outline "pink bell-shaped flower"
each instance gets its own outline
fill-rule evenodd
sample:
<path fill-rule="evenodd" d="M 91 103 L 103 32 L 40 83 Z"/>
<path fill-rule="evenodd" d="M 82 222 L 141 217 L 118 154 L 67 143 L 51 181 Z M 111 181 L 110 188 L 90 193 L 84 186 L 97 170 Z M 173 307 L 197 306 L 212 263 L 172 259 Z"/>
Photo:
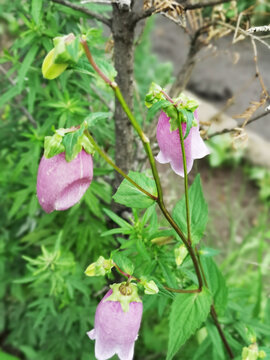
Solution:
<path fill-rule="evenodd" d="M 49 213 L 55 210 L 66 210 L 78 202 L 87 190 L 93 178 L 93 163 L 91 155 L 82 150 L 77 156 L 76 158 L 69 162 L 66 161 L 64 152 L 50 158 L 46 158 L 43 156 L 39 165 L 37 179 L 37 194 L 39 202 L 45 212 Z"/>
<path fill-rule="evenodd" d="M 160 151 L 156 158 L 159 163 L 170 163 L 172 168 L 175 173 L 183 177 L 184 175 L 184 171 L 181 147 L 179 133 L 178 129 L 174 131 L 170 132 L 170 126 L 169 117 L 163 112 L 161 112 L 158 123 L 157 128 L 157 139 Z M 194 159 L 198 159 L 202 158 L 210 153 L 207 147 L 203 141 L 200 135 L 199 130 L 199 123 L 196 127 L 192 127 L 187 137 L 184 141 L 185 152 L 186 156 L 187 168 L 187 172 L 189 173 L 193 165 Z M 185 134 L 186 128 L 186 123 L 183 123 L 182 126 L 183 134 Z M 198 123 L 197 111 L 195 111 L 194 115 Z"/>
<path fill-rule="evenodd" d="M 137 294 L 137 290 L 136 285 L 130 284 L 126 288 L 124 284 L 114 284 L 101 301 L 96 309 L 95 320 L 95 328 L 87 333 L 90 339 L 95 340 L 95 355 L 97 360 L 106 360 L 117 354 L 120 360 L 132 360 L 134 352 L 134 344 L 138 336 L 142 314 L 143 306 L 141 301 Z M 120 293 L 121 287 L 124 292 Z"/>

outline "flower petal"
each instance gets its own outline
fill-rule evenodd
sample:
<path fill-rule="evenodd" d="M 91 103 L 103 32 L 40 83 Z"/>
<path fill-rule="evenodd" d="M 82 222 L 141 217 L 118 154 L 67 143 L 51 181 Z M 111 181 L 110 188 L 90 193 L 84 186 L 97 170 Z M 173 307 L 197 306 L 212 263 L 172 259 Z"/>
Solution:
<path fill-rule="evenodd" d="M 130 343 L 121 344 L 121 345 L 117 351 L 117 355 L 118 355 L 120 360 L 131 360 L 133 359 L 134 351 L 134 342 Z"/>
<path fill-rule="evenodd" d="M 169 162 L 174 172 L 180 176 L 184 176 L 184 172 L 182 154 L 179 134 L 179 130 L 172 131 L 171 133 L 170 128 L 169 117 L 162 111 L 158 121 L 157 130 L 157 139 L 160 149 L 160 151 L 156 158 L 157 161 L 164 164 Z M 198 126 L 192 127 L 188 136 L 184 141 L 185 153 L 186 157 L 187 169 L 188 174 L 192 168 L 194 160 L 195 159 L 201 158 L 209 154 L 209 151 L 200 136 L 199 129 L 199 124 Z M 182 127 L 183 134 L 185 134 L 186 128 L 186 124 L 183 122 Z M 194 115 L 198 121 L 197 117 L 197 113 L 195 110 Z"/>
<path fill-rule="evenodd" d="M 43 209 L 48 213 L 52 212 L 54 210 L 66 210 L 78 202 L 81 198 L 91 183 L 93 175 L 93 164 L 91 155 L 82 150 L 75 159 L 70 162 L 65 161 L 65 152 L 48 159 L 43 156 L 40 162 L 38 171 L 37 182 L 37 194 L 39 202 Z"/>

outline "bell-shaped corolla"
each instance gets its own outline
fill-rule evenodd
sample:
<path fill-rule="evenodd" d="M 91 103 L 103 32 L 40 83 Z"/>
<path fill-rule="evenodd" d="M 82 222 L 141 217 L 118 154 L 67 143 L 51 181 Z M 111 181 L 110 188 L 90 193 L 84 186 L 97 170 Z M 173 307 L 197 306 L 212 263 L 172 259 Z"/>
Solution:
<path fill-rule="evenodd" d="M 101 301 L 96 309 L 95 320 L 95 328 L 87 333 L 90 339 L 95 340 L 95 355 L 97 360 L 107 360 L 117 354 L 120 360 L 132 360 L 134 352 L 134 345 L 137 338 L 142 316 L 143 306 L 141 301 L 137 294 L 136 285 L 130 284 L 126 288 L 124 284 L 114 284 Z"/>
<path fill-rule="evenodd" d="M 170 118 L 162 111 L 159 117 L 157 128 L 157 139 L 160 151 L 156 158 L 157 161 L 162 164 L 169 163 L 175 173 L 183 177 L 184 175 L 184 170 L 179 131 L 179 129 L 172 131 L 170 129 Z M 201 137 L 199 131 L 199 122 L 197 116 L 197 111 L 195 111 L 194 116 L 196 120 L 198 125 L 191 128 L 189 133 L 187 137 L 184 141 L 185 155 L 186 155 L 187 171 L 189 173 L 193 165 L 194 159 L 198 159 L 202 158 L 210 153 L 207 147 Z M 182 128 L 183 134 L 185 134 L 186 128 L 186 123 L 182 123 Z"/>
<path fill-rule="evenodd" d="M 93 176 L 93 163 L 91 155 L 82 150 L 77 156 L 76 158 L 69 162 L 66 161 L 64 152 L 49 158 L 42 157 L 39 165 L 37 179 L 37 194 L 39 202 L 45 212 L 49 213 L 55 210 L 65 210 L 71 207 L 78 202 L 79 202 L 91 183 Z"/>

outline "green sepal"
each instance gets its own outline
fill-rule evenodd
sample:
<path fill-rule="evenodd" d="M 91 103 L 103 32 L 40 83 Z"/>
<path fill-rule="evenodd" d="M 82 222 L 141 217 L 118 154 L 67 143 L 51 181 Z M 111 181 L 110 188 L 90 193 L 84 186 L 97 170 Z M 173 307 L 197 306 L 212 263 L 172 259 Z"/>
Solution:
<path fill-rule="evenodd" d="M 84 132 L 87 128 L 87 123 L 83 122 L 78 130 L 67 133 L 63 138 L 62 142 L 64 146 L 65 150 L 65 153 L 66 161 L 69 162 L 76 158 L 76 157 L 80 152 L 83 148 L 88 154 L 92 154 L 96 151 L 87 136 Z"/>
<path fill-rule="evenodd" d="M 65 148 L 63 144 L 62 143 L 62 137 L 60 134 L 56 133 L 52 136 L 46 136 L 44 140 L 44 154 L 45 158 L 50 158 L 59 154 L 65 151 Z"/>
<path fill-rule="evenodd" d="M 178 106 L 177 110 L 174 106 L 174 111 L 171 116 L 167 113 L 167 109 L 165 110 L 166 114 L 170 117 L 169 123 L 170 121 L 170 130 L 171 132 L 177 130 L 179 127 L 179 121 L 180 119 L 180 124 L 185 123 L 187 124 L 186 129 L 184 136 L 185 140 L 189 134 L 190 131 L 193 126 L 197 126 L 197 123 L 194 117 L 194 115 L 191 111 L 186 109 L 179 106 Z M 178 119 L 179 116 L 179 120 Z"/>
<path fill-rule="evenodd" d="M 191 99 L 183 93 L 182 92 L 179 96 L 179 97 L 173 99 L 175 103 L 180 105 L 183 108 L 192 112 L 193 112 L 198 108 L 199 104 L 195 99 Z"/>
<path fill-rule="evenodd" d="M 163 93 L 162 94 L 163 89 L 157 84 L 153 82 L 152 82 L 150 86 L 149 90 L 145 97 L 145 103 L 146 107 L 150 108 L 153 104 L 161 100 L 165 100 L 165 97 Z"/>
<path fill-rule="evenodd" d="M 179 266 L 182 264 L 188 254 L 188 251 L 185 245 L 183 244 L 174 249 L 174 253 L 175 257 L 176 265 Z"/>
<path fill-rule="evenodd" d="M 67 162 L 69 162 L 76 158 L 83 148 L 88 154 L 94 154 L 95 150 L 94 147 L 85 133 L 85 131 L 87 128 L 87 123 L 83 122 L 79 127 L 75 127 L 68 129 L 62 128 L 55 130 L 55 135 L 45 137 L 44 146 L 44 155 L 46 158 L 50 158 L 63 152 L 65 152 L 65 157 Z"/>
<path fill-rule="evenodd" d="M 117 283 L 110 285 L 111 290 L 112 288 L 112 293 L 109 297 L 102 301 L 105 301 L 103 302 L 111 301 L 120 302 L 122 309 L 125 313 L 129 311 L 129 306 L 130 302 L 142 302 L 138 294 L 137 287 L 137 285 L 133 283 L 126 284 L 128 283 L 124 282 L 122 283 Z M 120 291 L 120 287 L 122 286 L 127 287 L 131 290 L 131 294 L 129 295 L 130 294 L 123 295 Z"/>
<path fill-rule="evenodd" d="M 91 277 L 96 276 L 103 276 L 107 274 L 111 273 L 111 269 L 114 267 L 114 263 L 113 260 L 109 259 L 105 259 L 104 257 L 100 256 L 97 261 L 89 265 L 85 271 L 85 273 L 86 275 Z"/>
<path fill-rule="evenodd" d="M 147 279 L 143 277 L 141 277 L 140 280 L 141 280 L 140 283 L 144 288 L 144 293 L 148 295 L 153 295 L 158 293 L 159 291 L 159 289 L 155 282 L 153 280 L 147 281 Z"/>
<path fill-rule="evenodd" d="M 55 64 L 59 64 L 66 63 L 70 65 L 74 65 L 76 64 L 83 53 L 83 49 L 80 40 L 79 36 L 75 37 L 73 33 L 61 37 L 57 37 L 53 39 L 54 47 L 55 51 L 54 52 L 54 60 Z"/>

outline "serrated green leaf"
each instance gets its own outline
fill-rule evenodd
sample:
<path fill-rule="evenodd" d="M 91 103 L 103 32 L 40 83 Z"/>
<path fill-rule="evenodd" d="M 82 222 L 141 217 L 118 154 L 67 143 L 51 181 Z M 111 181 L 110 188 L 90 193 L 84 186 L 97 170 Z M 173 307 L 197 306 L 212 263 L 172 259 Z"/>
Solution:
<path fill-rule="evenodd" d="M 208 207 L 203 195 L 202 187 L 201 186 L 200 175 L 198 174 L 188 192 L 189 196 L 190 214 L 191 230 L 191 234 L 192 242 L 195 244 L 199 242 L 203 236 L 208 219 Z M 173 218 L 184 233 L 187 237 L 186 211 L 185 200 L 185 196 L 183 196 L 179 202 L 178 202 L 173 210 Z"/>
<path fill-rule="evenodd" d="M 172 305 L 172 309 L 170 315 L 169 342 L 167 355 L 166 360 L 171 360 L 175 355 L 180 348 L 188 339 L 200 326 L 206 319 L 210 311 L 210 307 L 212 302 L 212 297 L 208 289 L 205 288 L 204 287 L 200 293 L 186 293 L 176 295 Z"/>
<path fill-rule="evenodd" d="M 134 208 L 146 208 L 152 205 L 155 201 L 142 192 L 131 183 L 127 180 L 125 178 L 120 185 L 116 193 L 114 194 L 113 199 L 117 202 L 126 206 Z M 128 176 L 140 186 L 151 194 L 157 197 L 157 192 L 156 188 L 155 181 L 142 173 L 130 171 Z"/>
<path fill-rule="evenodd" d="M 204 271 L 209 288 L 214 298 L 215 307 L 218 313 L 223 313 L 227 305 L 228 291 L 226 284 L 225 279 L 222 274 L 218 267 L 214 261 L 211 257 L 207 257 L 201 256 L 201 260 Z"/>
<path fill-rule="evenodd" d="M 134 271 L 134 266 L 132 262 L 127 257 L 125 253 L 126 252 L 121 252 L 117 251 L 119 252 L 115 252 L 112 257 L 113 260 L 120 269 L 129 275 L 132 275 Z"/>

